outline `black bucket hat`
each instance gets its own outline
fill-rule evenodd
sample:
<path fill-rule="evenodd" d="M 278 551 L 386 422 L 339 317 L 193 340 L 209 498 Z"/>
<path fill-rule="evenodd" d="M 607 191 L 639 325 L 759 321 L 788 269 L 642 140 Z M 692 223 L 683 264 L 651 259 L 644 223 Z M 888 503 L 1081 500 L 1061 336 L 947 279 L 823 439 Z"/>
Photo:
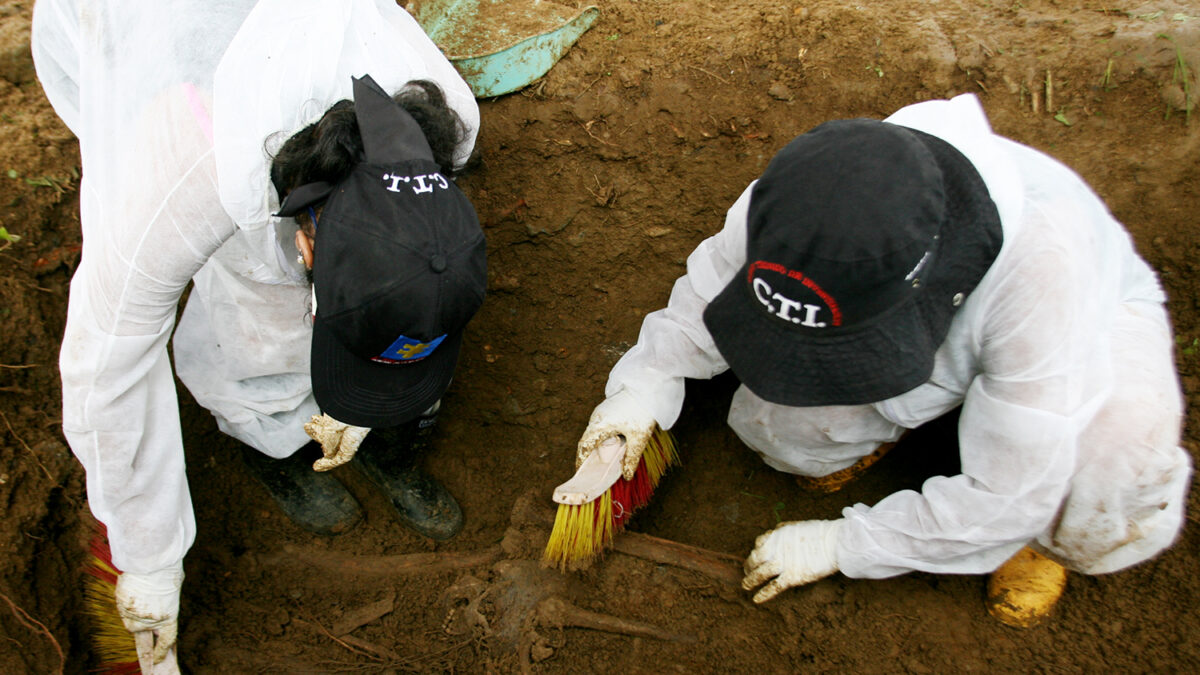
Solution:
<path fill-rule="evenodd" d="M 311 358 L 313 395 L 322 411 L 349 425 L 384 428 L 408 422 L 433 405 L 450 385 L 460 348 L 464 328 L 482 304 L 486 286 L 486 253 L 484 236 L 472 204 L 453 182 L 441 174 L 424 135 L 416 121 L 368 76 L 353 79 L 355 111 L 366 156 L 340 184 L 315 183 L 299 186 L 287 194 L 277 215 L 290 217 L 323 200 L 324 204 L 317 226 L 313 274 L 315 306 Z"/>
<path fill-rule="evenodd" d="M 950 144 L 926 133 L 878 120 L 855 119 L 827 122 L 793 140 L 774 157 L 752 190 L 747 226 L 747 258 L 744 268 L 705 309 L 703 320 L 721 354 L 742 383 L 766 401 L 789 406 L 859 405 L 885 400 L 918 387 L 932 375 L 935 353 L 947 334 L 953 316 L 990 267 L 1001 249 L 1002 235 L 998 212 L 981 177 L 967 158 Z"/>

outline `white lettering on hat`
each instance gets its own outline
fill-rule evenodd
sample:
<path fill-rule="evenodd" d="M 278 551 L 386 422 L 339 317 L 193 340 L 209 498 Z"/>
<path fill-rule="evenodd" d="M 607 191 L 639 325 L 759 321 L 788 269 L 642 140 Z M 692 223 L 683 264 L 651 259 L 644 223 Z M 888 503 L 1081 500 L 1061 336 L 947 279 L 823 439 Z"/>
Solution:
<path fill-rule="evenodd" d="M 777 316 L 793 323 L 809 327 L 824 328 L 827 324 L 816 320 L 818 313 L 821 309 L 819 305 L 806 304 L 793 300 L 773 291 L 769 283 L 760 278 L 754 278 L 752 283 L 756 297 L 765 307 Z M 792 309 L 804 309 L 803 317 L 791 315 Z M 778 309 L 771 301 L 776 300 L 779 304 Z"/>
<path fill-rule="evenodd" d="M 382 179 L 385 183 L 385 189 L 392 192 L 400 192 L 400 183 L 410 184 L 415 181 L 416 185 L 409 185 L 415 194 L 433 192 L 434 188 L 448 189 L 449 184 L 445 177 L 438 173 L 409 176 L 394 174 L 383 174 Z"/>
<path fill-rule="evenodd" d="M 748 265 L 747 279 L 757 300 L 775 316 L 791 323 L 811 328 L 825 328 L 831 325 L 835 327 L 841 326 L 843 318 L 838 302 L 816 282 L 798 270 L 791 270 L 778 263 L 760 260 Z M 790 286 L 793 294 L 801 291 L 793 283 L 797 282 L 807 291 L 816 296 L 815 304 L 796 300 L 780 291 L 776 291 L 776 287 L 787 290 Z M 780 274 L 782 283 L 774 287 L 762 276 L 768 273 Z"/>

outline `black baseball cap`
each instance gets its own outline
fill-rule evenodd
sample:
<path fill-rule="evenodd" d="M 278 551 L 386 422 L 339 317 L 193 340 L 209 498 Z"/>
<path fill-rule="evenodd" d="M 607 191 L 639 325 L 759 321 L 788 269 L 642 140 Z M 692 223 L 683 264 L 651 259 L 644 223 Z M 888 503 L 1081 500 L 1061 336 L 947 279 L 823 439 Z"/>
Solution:
<path fill-rule="evenodd" d="M 752 190 L 747 219 L 747 259 L 739 274 L 710 303 L 702 316 L 716 346 L 739 380 L 761 399 L 787 406 L 859 405 L 885 400 L 916 388 L 931 377 L 936 352 L 946 336 L 955 313 L 992 265 L 1003 243 L 999 215 L 979 173 L 963 154 L 940 138 L 909 128 L 868 118 L 827 122 L 794 139 L 773 158 Z"/>
<path fill-rule="evenodd" d="M 316 230 L 314 267 L 314 320 L 311 353 L 311 373 L 314 397 L 321 410 L 343 423 L 367 427 L 390 427 L 409 421 L 434 404 L 448 388 L 454 372 L 465 326 L 481 306 L 486 290 L 486 242 L 474 208 L 455 183 L 442 175 L 418 123 L 368 75 L 353 81 L 355 111 L 366 156 L 339 184 L 315 183 L 299 186 L 288 193 L 277 215 L 291 217 L 314 205 L 324 203 Z"/>

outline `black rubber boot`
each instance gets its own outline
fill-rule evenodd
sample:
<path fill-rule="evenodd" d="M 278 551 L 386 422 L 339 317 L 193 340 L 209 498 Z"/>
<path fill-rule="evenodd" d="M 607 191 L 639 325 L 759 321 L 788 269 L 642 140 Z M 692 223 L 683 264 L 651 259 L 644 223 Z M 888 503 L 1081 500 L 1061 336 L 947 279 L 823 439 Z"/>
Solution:
<path fill-rule="evenodd" d="M 442 541 L 450 539 L 461 530 L 463 522 L 461 509 L 454 498 L 441 483 L 423 471 L 421 461 L 427 451 L 436 420 L 436 405 L 433 412 L 399 427 L 372 430 L 362 444 L 353 462 L 389 499 L 403 523 L 423 536 Z"/>
<path fill-rule="evenodd" d="M 286 459 L 274 459 L 250 448 L 244 448 L 243 457 L 250 474 L 266 487 L 274 500 L 291 520 L 308 531 L 324 535 L 335 535 L 348 531 L 362 519 L 363 513 L 357 501 L 341 483 L 329 473 L 313 471 L 312 463 L 323 455 L 315 442 L 310 442 Z"/>

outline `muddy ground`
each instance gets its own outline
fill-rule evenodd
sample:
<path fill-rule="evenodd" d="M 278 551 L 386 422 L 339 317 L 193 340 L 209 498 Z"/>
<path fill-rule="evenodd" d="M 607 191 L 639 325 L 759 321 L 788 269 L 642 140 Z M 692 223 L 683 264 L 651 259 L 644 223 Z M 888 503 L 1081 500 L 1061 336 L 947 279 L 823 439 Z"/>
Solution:
<path fill-rule="evenodd" d="M 722 578 L 614 552 L 589 571 L 563 575 L 538 568 L 538 521 L 554 486 L 572 474 L 574 443 L 602 392 L 607 369 L 636 338 L 641 317 L 662 305 L 691 248 L 721 227 L 724 211 L 786 141 L 828 118 L 883 117 L 905 104 L 967 92 L 978 93 L 997 131 L 1062 159 L 1083 174 L 1131 231 L 1141 252 L 1162 275 L 1178 337 L 1177 360 L 1190 404 L 1184 441 L 1194 454 L 1200 446 L 1199 308 L 1200 120 L 1187 112 L 1200 89 L 1200 9 L 1181 2 L 1130 4 L 1074 0 L 706 1 L 598 0 L 602 18 L 543 80 L 518 93 L 482 102 L 481 167 L 460 182 L 480 212 L 489 242 L 490 295 L 470 328 L 429 468 L 460 498 L 468 523 L 456 540 L 436 545 L 401 528 L 351 466 L 337 471 L 366 506 L 367 521 L 333 540 L 308 535 L 286 520 L 239 466 L 238 448 L 181 389 L 190 479 L 198 516 L 198 539 L 187 560 L 179 649 L 189 672 L 914 672 L 1194 672 L 1200 668 L 1198 490 L 1192 490 L 1187 527 L 1176 546 L 1152 562 L 1102 578 L 1071 575 L 1066 595 L 1047 624 L 1024 632 L 999 625 L 984 611 L 984 577 L 915 574 L 879 582 L 832 577 L 759 606 Z M 56 357 L 78 245 L 78 143 L 52 113 L 33 75 L 28 55 L 29 2 L 0 2 L 0 225 L 20 240 L 0 244 L 0 640 L 0 672 L 81 672 L 96 665 L 80 588 L 88 519 L 82 472 L 62 441 Z M 735 381 L 690 382 L 688 403 L 675 431 L 684 457 L 629 529 L 741 559 L 759 533 L 782 520 L 826 517 L 956 469 L 952 418 L 919 431 L 859 481 L 833 496 L 813 496 L 765 467 L 722 423 Z M 651 625 L 659 632 L 634 635 L 563 626 L 535 603 L 550 594 L 581 608 Z M 391 558 L 346 557 L 433 554 L 404 574 Z"/>

